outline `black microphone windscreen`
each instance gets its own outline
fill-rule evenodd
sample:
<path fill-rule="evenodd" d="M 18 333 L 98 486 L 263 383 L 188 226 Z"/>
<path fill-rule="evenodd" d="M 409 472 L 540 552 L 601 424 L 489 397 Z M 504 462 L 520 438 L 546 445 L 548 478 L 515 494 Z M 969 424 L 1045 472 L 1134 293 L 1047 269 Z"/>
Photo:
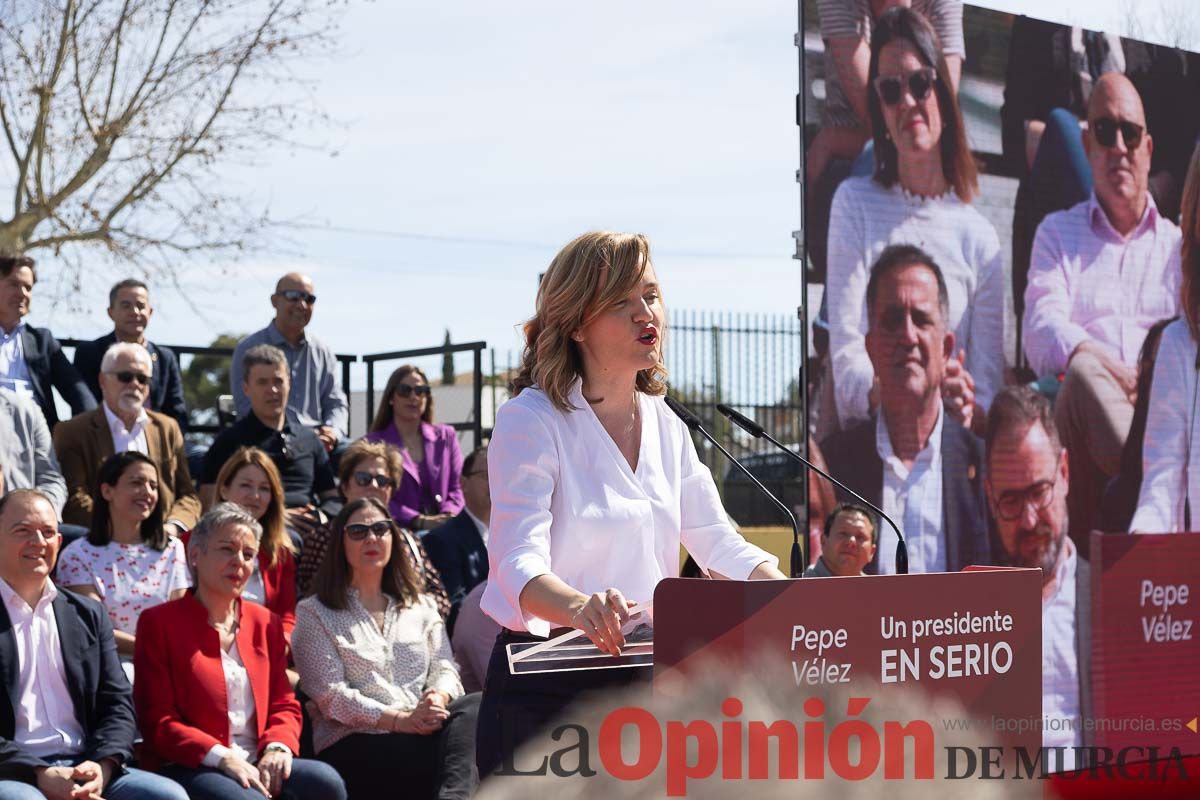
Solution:
<path fill-rule="evenodd" d="M 664 400 L 667 405 L 684 423 L 689 429 L 694 431 L 700 428 L 701 423 L 694 413 L 677 400 L 669 395 L 665 395 Z"/>

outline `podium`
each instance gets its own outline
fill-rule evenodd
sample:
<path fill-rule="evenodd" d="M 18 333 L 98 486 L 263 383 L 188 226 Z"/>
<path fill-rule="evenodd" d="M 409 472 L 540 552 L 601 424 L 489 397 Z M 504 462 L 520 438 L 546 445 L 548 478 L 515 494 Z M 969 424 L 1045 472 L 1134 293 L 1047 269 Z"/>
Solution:
<path fill-rule="evenodd" d="M 982 743 L 998 746 L 1022 746 L 1033 752 L 1041 745 L 1039 728 L 993 735 L 993 731 L 1041 721 L 1041 573 L 1034 569 L 981 569 L 957 573 L 741 582 L 670 578 L 659 583 L 655 595 L 655 681 L 665 683 L 704 667 L 715 658 L 746 674 L 753 674 L 756 661 L 770 656 L 791 661 L 796 690 L 844 687 L 871 697 L 885 698 L 888 692 L 915 689 L 956 700 L 971 718 L 983 722 L 978 735 Z"/>

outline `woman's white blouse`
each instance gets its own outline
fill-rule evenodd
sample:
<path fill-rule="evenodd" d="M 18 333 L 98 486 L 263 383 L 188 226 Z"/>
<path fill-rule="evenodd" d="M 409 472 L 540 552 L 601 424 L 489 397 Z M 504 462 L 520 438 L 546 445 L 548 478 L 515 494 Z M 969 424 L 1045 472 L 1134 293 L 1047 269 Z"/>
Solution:
<path fill-rule="evenodd" d="M 1196 394 L 1197 368 L 1197 346 L 1184 319 L 1179 319 L 1164 329 L 1155 365 L 1142 450 L 1143 476 L 1136 512 L 1130 524 L 1131 531 L 1143 533 L 1170 533 L 1184 531 L 1184 504 L 1189 495 L 1193 530 L 1200 513 L 1200 442 L 1196 438 L 1200 399 Z"/>
<path fill-rule="evenodd" d="M 642 434 L 637 469 L 633 470 L 583 397 L 578 379 L 568 396 L 574 412 L 560 413 L 539 388 L 526 389 L 499 409 L 489 449 L 488 465 L 492 504 L 488 546 L 490 566 L 489 580 L 481 600 L 481 609 L 504 627 L 546 637 L 551 627 L 547 621 L 520 610 L 520 591 L 535 577 L 551 573 L 586 595 L 616 587 L 630 601 L 649 602 L 660 579 L 678 575 L 680 541 L 701 567 L 734 579 L 746 579 L 759 563 L 778 564 L 778 559 L 748 542 L 730 525 L 709 470 L 701 463 L 686 427 L 667 407 L 662 398 L 639 394 Z"/>

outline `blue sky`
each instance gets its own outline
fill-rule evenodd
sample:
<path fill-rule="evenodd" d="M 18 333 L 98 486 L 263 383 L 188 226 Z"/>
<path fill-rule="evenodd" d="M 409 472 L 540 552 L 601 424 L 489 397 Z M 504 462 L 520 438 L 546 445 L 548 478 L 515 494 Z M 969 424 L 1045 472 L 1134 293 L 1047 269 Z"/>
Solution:
<path fill-rule="evenodd" d="M 601 2 L 350 2 L 338 57 L 311 68 L 318 103 L 342 124 L 323 134 L 338 155 L 310 151 L 270 153 L 258 167 L 229 175 L 231 184 L 282 219 L 302 216 L 321 225 L 292 232 L 293 245 L 236 263 L 232 280 L 195 272 L 184 281 L 199 313 L 166 287 L 157 292 L 152 339 L 202 345 L 218 331 L 247 332 L 265 324 L 271 313 L 267 298 L 277 276 L 292 268 L 312 273 L 319 298 L 312 330 L 339 351 L 363 353 L 439 344 L 447 327 L 457 342 L 482 339 L 502 350 L 519 348 L 516 326 L 531 313 L 536 279 L 560 245 L 585 229 L 639 230 L 650 236 L 668 302 L 676 308 L 794 314 L 800 298 L 800 274 L 789 236 L 798 219 L 798 133 L 792 114 L 797 85 L 796 4 L 787 0 L 608 0 Z M 107 329 L 105 288 L 115 276 L 106 273 L 91 280 L 95 310 L 78 314 L 36 299 L 31 322 L 51 325 L 60 336 L 94 337 Z M 981 5 L 1076 22 L 1079 8 L 1061 0 L 990 0 Z M 1098 27 L 1121 27 L 1122 0 L 1091 0 Z M 44 285 L 53 283 L 55 265 L 49 257 L 42 262 Z"/>

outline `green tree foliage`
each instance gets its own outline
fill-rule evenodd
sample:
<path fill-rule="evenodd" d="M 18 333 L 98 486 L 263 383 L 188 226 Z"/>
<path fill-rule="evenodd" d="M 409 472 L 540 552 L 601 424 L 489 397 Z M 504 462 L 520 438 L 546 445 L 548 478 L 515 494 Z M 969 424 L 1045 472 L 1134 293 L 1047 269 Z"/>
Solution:
<path fill-rule="evenodd" d="M 195 355 L 182 373 L 185 398 L 193 422 L 201 423 L 215 423 L 217 400 L 220 395 L 230 393 L 229 374 L 231 355 Z M 245 334 L 220 334 L 210 343 L 209 347 L 233 349 Z"/>

